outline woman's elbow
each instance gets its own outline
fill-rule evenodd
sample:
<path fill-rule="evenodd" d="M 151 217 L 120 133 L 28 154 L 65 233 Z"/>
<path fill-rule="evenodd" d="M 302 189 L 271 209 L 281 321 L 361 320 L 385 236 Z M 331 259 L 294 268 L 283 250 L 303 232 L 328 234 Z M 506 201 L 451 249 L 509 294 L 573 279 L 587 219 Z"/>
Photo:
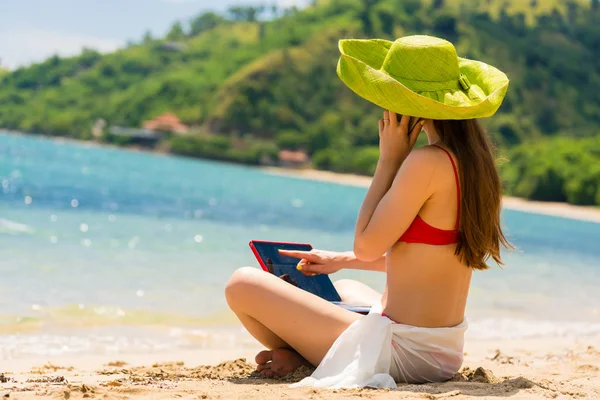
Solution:
<path fill-rule="evenodd" d="M 357 259 L 362 261 L 369 262 L 375 261 L 381 257 L 384 253 L 377 246 L 371 243 L 367 243 L 359 238 L 355 238 L 353 251 Z"/>

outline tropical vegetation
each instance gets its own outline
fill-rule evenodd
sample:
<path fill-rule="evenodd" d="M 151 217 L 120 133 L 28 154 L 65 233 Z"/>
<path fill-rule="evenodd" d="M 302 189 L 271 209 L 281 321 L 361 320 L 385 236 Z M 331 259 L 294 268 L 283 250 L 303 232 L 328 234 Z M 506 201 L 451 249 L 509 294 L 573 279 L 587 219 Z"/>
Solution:
<path fill-rule="evenodd" d="M 512 82 L 507 96 L 497 115 L 485 121 L 489 133 L 499 145 L 501 173 L 508 193 L 540 200 L 566 201 L 576 204 L 600 204 L 600 0 L 316 0 L 304 9 L 257 6 L 231 7 L 227 14 L 204 13 L 188 21 L 175 23 L 165 38 L 154 38 L 149 34 L 115 53 L 103 54 L 87 49 L 74 58 L 51 57 L 45 61 L 0 75 L 0 128 L 91 140 L 93 122 L 103 118 L 111 125 L 135 127 L 163 112 L 173 112 L 194 128 L 190 134 L 167 136 L 163 145 L 178 154 L 255 164 L 276 158 L 279 149 L 306 150 L 316 168 L 367 174 L 371 173 L 377 160 L 377 121 L 382 111 L 347 90 L 336 76 L 337 40 L 348 37 L 378 37 L 391 39 L 408 34 L 433 34 L 455 42 L 459 55 L 488 62 L 507 72 Z M 107 135 L 104 140 L 128 143 Z"/>

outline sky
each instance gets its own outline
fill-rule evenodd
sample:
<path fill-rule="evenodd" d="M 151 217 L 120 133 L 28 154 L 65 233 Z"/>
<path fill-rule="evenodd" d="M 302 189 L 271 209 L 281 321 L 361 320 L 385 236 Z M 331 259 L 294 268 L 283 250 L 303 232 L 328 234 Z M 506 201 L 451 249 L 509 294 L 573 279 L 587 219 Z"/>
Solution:
<path fill-rule="evenodd" d="M 93 48 L 103 52 L 110 52 L 122 46 L 129 40 L 140 40 L 145 32 L 149 30 L 155 35 L 164 35 L 176 20 L 187 21 L 192 17 L 208 10 L 223 12 L 231 5 L 252 4 L 270 4 L 277 3 L 281 6 L 288 6 L 294 4 L 294 0 L 0 0 L 0 66 L 9 69 L 43 60 L 52 55 L 57 54 L 65 56 L 78 54 L 83 47 Z"/>

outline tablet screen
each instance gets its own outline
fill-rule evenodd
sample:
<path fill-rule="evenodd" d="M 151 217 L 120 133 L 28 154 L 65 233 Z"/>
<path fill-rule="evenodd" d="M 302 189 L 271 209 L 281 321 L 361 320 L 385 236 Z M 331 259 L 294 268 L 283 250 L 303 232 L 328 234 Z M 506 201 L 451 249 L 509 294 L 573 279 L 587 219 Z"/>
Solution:
<path fill-rule="evenodd" d="M 306 276 L 295 268 L 300 260 L 279 254 L 278 249 L 292 250 L 309 251 L 313 248 L 309 244 L 251 241 L 250 245 L 259 261 L 262 268 L 275 275 L 289 283 L 329 301 L 342 301 L 328 275 L 317 275 L 313 277 Z"/>

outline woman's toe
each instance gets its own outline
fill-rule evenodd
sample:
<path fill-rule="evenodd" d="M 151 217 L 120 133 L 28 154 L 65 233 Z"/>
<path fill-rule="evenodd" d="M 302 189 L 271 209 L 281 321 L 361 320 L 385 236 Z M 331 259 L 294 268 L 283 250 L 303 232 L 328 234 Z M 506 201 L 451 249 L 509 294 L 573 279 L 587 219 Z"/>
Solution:
<path fill-rule="evenodd" d="M 270 368 L 270 364 L 258 364 L 256 370 L 256 371 L 261 372 L 268 368 Z"/>
<path fill-rule="evenodd" d="M 270 368 L 266 368 L 259 374 L 263 377 L 269 379 L 273 379 L 278 378 L 277 374 Z"/>
<path fill-rule="evenodd" d="M 255 362 L 260 366 L 266 364 L 270 361 L 272 361 L 273 355 L 273 351 L 269 350 L 265 350 L 258 353 L 255 358 Z"/>

